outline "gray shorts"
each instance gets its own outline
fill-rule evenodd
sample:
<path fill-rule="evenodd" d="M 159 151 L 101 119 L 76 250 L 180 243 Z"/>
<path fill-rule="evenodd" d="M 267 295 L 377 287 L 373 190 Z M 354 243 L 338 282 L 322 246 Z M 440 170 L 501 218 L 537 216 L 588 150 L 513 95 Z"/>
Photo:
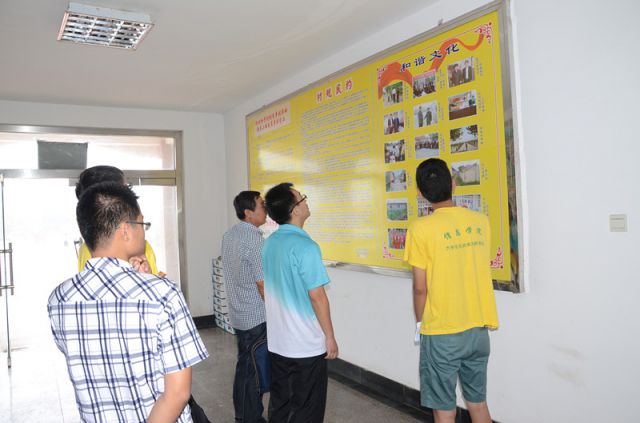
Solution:
<path fill-rule="evenodd" d="M 490 352 L 490 344 L 488 330 L 482 326 L 454 334 L 440 335 L 421 335 L 420 356 L 420 374 L 421 404 L 432 409 L 443 410 L 456 409 L 456 394 L 455 389 L 459 376 L 465 400 L 475 403 L 485 402 L 486 398 L 487 365 Z"/>

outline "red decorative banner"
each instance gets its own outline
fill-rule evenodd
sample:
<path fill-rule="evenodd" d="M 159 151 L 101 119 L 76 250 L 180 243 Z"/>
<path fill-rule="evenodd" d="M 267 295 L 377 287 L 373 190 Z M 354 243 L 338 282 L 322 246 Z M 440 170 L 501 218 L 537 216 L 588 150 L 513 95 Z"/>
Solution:
<path fill-rule="evenodd" d="M 479 33 L 477 42 L 473 45 L 468 45 L 463 42 L 457 38 L 450 39 L 445 41 L 437 52 L 436 57 L 433 61 L 430 70 L 437 70 L 440 66 L 448 54 L 451 47 L 455 44 L 460 44 L 468 50 L 472 51 L 478 48 L 482 43 L 484 39 L 484 33 Z"/>
<path fill-rule="evenodd" d="M 456 37 L 445 41 L 438 50 L 434 51 L 432 55 L 434 58 L 429 71 L 437 71 L 453 47 L 460 45 L 470 51 L 477 49 L 482 43 L 486 34 L 489 39 L 491 32 L 490 26 L 488 30 L 484 29 L 478 31 L 478 38 L 475 44 L 471 45 L 466 44 Z M 397 80 L 406 81 L 411 87 L 413 77 L 412 73 L 407 68 L 403 68 L 401 64 L 397 62 L 393 62 L 387 66 L 380 75 L 378 83 L 378 99 L 382 97 L 384 87 Z"/>
<path fill-rule="evenodd" d="M 401 64 L 397 62 L 394 62 L 388 65 L 387 65 L 385 70 L 381 74 L 378 83 L 378 98 L 381 98 L 383 93 L 383 88 L 392 82 L 396 80 L 401 80 L 406 82 L 411 86 L 413 77 L 411 73 L 406 69 L 403 70 Z"/>

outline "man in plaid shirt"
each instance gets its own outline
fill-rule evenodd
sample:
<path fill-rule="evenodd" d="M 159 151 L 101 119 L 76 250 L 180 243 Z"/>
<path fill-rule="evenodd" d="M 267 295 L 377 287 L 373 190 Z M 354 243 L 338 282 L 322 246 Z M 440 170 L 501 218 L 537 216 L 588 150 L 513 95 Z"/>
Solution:
<path fill-rule="evenodd" d="M 236 422 L 251 423 L 266 423 L 262 415 L 264 410 L 261 392 L 265 392 L 268 387 L 261 387 L 259 375 L 263 363 L 257 357 L 259 348 L 267 345 L 267 330 L 264 301 L 264 279 L 262 270 L 261 253 L 263 242 L 263 235 L 259 227 L 266 223 L 266 212 L 263 199 L 258 191 L 242 191 L 235 198 L 233 203 L 237 216 L 241 221 L 224 233 L 222 244 L 222 258 L 224 269 L 224 279 L 228 295 L 230 321 L 236 333 L 238 351 L 233 388 L 233 398 Z"/>
<path fill-rule="evenodd" d="M 82 272 L 59 285 L 52 293 L 48 302 L 48 311 L 55 343 L 65 356 L 82 422 L 120 422 L 191 422 L 190 409 L 187 405 L 191 391 L 191 366 L 206 358 L 208 354 L 199 336 L 180 290 L 168 279 L 136 271 L 129 262 L 144 253 L 145 231 L 150 224 L 144 221 L 134 192 L 127 186 L 110 182 L 93 185 L 80 198 L 76 211 L 79 229 L 93 255 Z"/>

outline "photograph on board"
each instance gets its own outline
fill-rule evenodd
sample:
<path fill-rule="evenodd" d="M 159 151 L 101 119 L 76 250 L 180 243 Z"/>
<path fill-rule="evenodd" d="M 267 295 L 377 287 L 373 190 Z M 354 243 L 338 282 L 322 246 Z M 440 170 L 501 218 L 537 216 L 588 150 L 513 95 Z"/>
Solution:
<path fill-rule="evenodd" d="M 449 107 L 449 119 L 451 120 L 476 115 L 477 111 L 476 104 L 476 91 L 474 90 L 465 92 L 449 97 L 448 101 Z"/>
<path fill-rule="evenodd" d="M 402 80 L 394 83 L 390 84 L 383 88 L 383 103 L 384 107 L 392 105 L 397 104 L 403 101 L 403 88 L 404 86 Z"/>
<path fill-rule="evenodd" d="M 470 160 L 466 161 L 456 162 L 452 163 L 452 177 L 457 186 L 461 186 L 476 185 L 480 184 L 480 160 Z"/>
<path fill-rule="evenodd" d="M 404 221 L 408 220 L 408 204 L 407 199 L 388 199 L 386 204 L 387 214 L 387 218 L 392 221 Z"/>
<path fill-rule="evenodd" d="M 392 249 L 404 249 L 405 245 L 407 229 L 395 228 L 388 228 L 388 247 Z"/>
<path fill-rule="evenodd" d="M 432 214 L 434 210 L 432 204 L 420 194 L 419 193 L 417 197 L 418 213 L 418 217 L 426 216 Z"/>
<path fill-rule="evenodd" d="M 481 194 L 471 194 L 469 195 L 454 195 L 452 198 L 454 205 L 457 206 L 467 208 L 476 211 L 481 212 L 482 206 Z"/>
<path fill-rule="evenodd" d="M 413 77 L 413 97 L 416 98 L 433 93 L 436 91 L 435 71 L 430 71 L 425 73 L 417 75 Z"/>
<path fill-rule="evenodd" d="M 466 83 L 473 81 L 475 79 L 474 64 L 474 57 L 470 57 L 453 63 L 447 66 L 447 72 L 449 84 L 449 87 L 454 87 Z"/>
<path fill-rule="evenodd" d="M 395 141 L 384 143 L 384 151 L 385 163 L 394 163 L 398 162 L 405 161 L 405 144 L 404 140 L 399 140 Z"/>
<path fill-rule="evenodd" d="M 384 115 L 384 134 L 386 135 L 400 132 L 404 130 L 404 111 L 400 110 L 395 112 Z"/>
<path fill-rule="evenodd" d="M 457 153 L 478 150 L 478 129 L 477 125 L 470 125 L 464 127 L 452 129 L 450 131 L 450 143 L 451 153 Z"/>
<path fill-rule="evenodd" d="M 436 100 L 431 102 L 422 104 L 414 107 L 413 111 L 414 115 L 414 127 L 419 128 L 431 125 L 437 123 L 437 104 Z"/>
<path fill-rule="evenodd" d="M 407 183 L 406 172 L 403 168 L 399 170 L 387 171 L 385 174 L 386 192 L 396 192 L 405 191 L 407 187 Z"/>
<path fill-rule="evenodd" d="M 432 133 L 424 135 L 415 137 L 415 155 L 416 159 L 419 159 L 437 156 L 439 155 L 440 148 L 439 139 L 438 133 Z"/>

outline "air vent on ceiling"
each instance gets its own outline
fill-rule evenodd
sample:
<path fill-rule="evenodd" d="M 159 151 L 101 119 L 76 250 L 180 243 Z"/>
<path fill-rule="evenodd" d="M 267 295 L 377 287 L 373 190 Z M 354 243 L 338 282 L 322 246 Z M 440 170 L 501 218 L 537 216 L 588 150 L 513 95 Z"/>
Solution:
<path fill-rule="evenodd" d="M 85 44 L 105 46 L 129 49 L 136 49 L 143 38 L 153 26 L 149 15 L 144 14 L 73 3 L 69 3 L 69 7 L 65 13 L 58 37 L 58 40 L 68 41 Z"/>

